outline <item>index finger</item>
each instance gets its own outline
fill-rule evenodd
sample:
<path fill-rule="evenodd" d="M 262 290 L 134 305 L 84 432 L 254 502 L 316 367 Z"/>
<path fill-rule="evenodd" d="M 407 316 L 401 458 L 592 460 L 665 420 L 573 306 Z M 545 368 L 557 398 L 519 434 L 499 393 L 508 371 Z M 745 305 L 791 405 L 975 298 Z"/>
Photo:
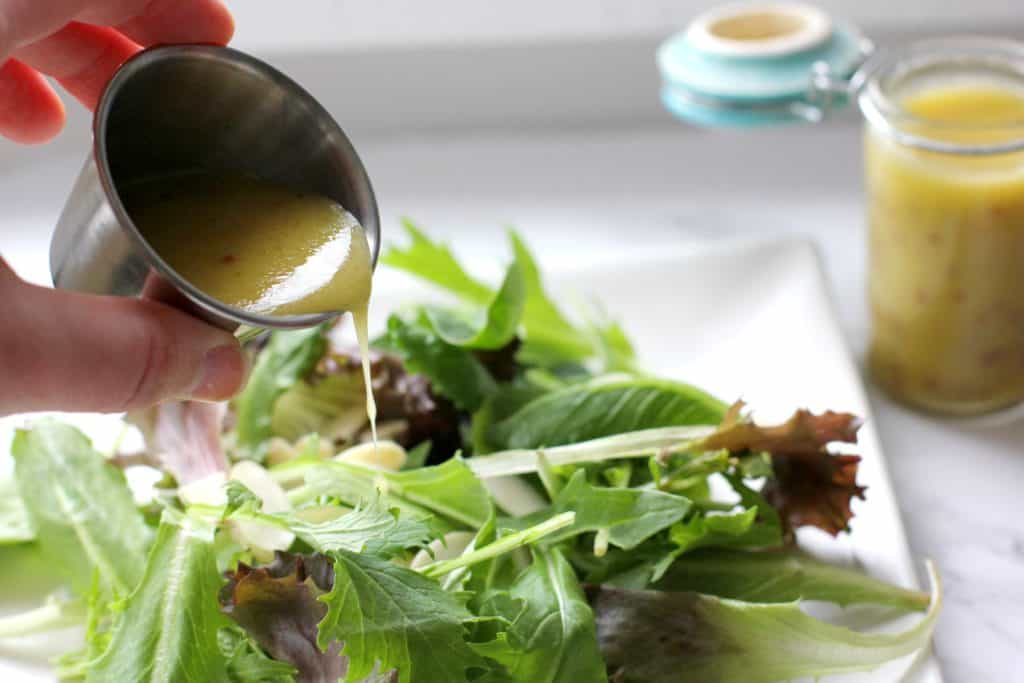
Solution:
<path fill-rule="evenodd" d="M 113 29 L 75 22 L 68 24 L 52 35 L 18 49 L 14 54 L 25 63 L 41 72 L 56 78 L 67 90 L 89 108 L 94 107 L 108 80 L 122 63 L 142 46 L 160 43 L 184 43 L 195 42 L 223 44 L 229 40 L 234 30 L 233 20 L 226 7 L 218 0 L 154 0 L 148 3 L 139 3 L 140 13 Z M 113 10 L 118 3 L 107 3 L 107 10 Z M 123 16 L 120 10 L 109 18 Z M 98 8 L 91 8 L 90 13 L 95 14 Z"/>
<path fill-rule="evenodd" d="M 147 4 L 142 13 L 115 27 L 134 41 L 144 46 L 167 43 L 200 43 L 225 44 L 230 40 L 234 32 L 234 21 L 227 7 L 218 0 L 154 0 Z"/>

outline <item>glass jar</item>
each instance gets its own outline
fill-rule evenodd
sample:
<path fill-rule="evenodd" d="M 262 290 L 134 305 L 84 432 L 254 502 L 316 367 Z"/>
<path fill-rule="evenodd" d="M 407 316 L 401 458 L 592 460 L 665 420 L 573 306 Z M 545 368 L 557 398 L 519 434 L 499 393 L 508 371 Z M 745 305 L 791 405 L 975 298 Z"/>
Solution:
<path fill-rule="evenodd" d="M 869 235 L 869 289 L 872 329 L 867 365 L 874 381 L 898 400 L 934 412 L 967 415 L 995 410 L 1024 400 L 1024 44 L 987 39 L 949 39 L 915 44 L 901 50 L 873 57 L 859 75 L 858 102 L 866 120 L 864 138 L 866 200 Z"/>
<path fill-rule="evenodd" d="M 857 101 L 866 121 L 864 137 L 872 334 L 867 362 L 873 380 L 898 400 L 929 411 L 961 415 L 983 413 L 1024 401 L 1024 44 L 990 38 L 954 38 L 921 42 L 896 50 L 877 51 L 857 27 L 797 2 L 766 6 L 730 4 L 701 14 L 682 32 L 662 43 L 658 55 L 664 105 L 677 117 L 702 126 L 754 126 L 786 122 L 819 122 L 849 101 Z"/>

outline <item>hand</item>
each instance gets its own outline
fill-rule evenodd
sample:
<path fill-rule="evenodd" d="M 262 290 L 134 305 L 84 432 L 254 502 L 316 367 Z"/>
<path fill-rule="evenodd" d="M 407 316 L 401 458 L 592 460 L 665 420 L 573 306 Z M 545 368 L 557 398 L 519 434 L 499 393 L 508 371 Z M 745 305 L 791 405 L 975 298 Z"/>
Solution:
<path fill-rule="evenodd" d="M 227 43 L 233 32 L 233 21 L 226 7 L 218 0 L 0 0 L 0 135 L 25 143 L 41 143 L 54 137 L 64 125 L 63 103 L 42 75 L 51 76 L 69 93 L 90 109 L 94 108 L 104 86 L 119 65 L 142 47 L 159 43 Z"/>
<path fill-rule="evenodd" d="M 93 296 L 35 286 L 21 281 L 0 257 L 0 414 L 38 410 L 122 411 L 140 408 L 171 398 L 222 400 L 234 395 L 244 382 L 247 363 L 233 335 L 208 325 L 171 306 L 149 299 Z M 183 42 L 227 43 L 233 33 L 233 22 L 226 8 L 217 0 L 0 0 L 0 135 L 25 143 L 44 142 L 57 134 L 64 123 L 64 106 L 43 75 L 49 75 L 89 109 L 94 107 L 107 80 L 123 61 L 147 44 Z"/>

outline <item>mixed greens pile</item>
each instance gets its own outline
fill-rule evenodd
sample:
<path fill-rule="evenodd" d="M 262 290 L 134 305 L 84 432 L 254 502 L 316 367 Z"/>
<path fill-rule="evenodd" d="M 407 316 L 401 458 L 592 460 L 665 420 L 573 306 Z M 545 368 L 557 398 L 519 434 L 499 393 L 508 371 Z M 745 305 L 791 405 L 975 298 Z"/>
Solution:
<path fill-rule="evenodd" d="M 574 323 L 547 297 L 537 266 L 523 242 L 512 234 L 513 261 L 496 290 L 470 276 L 447 249 L 408 225 L 411 244 L 386 252 L 382 261 L 454 294 L 454 306 L 419 305 L 393 314 L 373 349 L 372 377 L 380 415 L 380 444 L 370 444 L 358 358 L 327 328 L 275 333 L 261 343 L 247 389 L 230 405 L 171 403 L 129 418 L 146 437 L 143 452 L 101 454 L 73 427 L 48 419 L 16 434 L 14 478 L 0 497 L 4 549 L 37 552 L 68 584 L 38 609 L 0 619 L 0 638 L 81 624 L 86 644 L 55 663 L 61 677 L 91 681 L 284 682 L 648 682 L 755 683 L 870 669 L 925 646 L 934 626 L 940 599 L 817 561 L 796 548 L 794 530 L 811 525 L 834 535 L 848 530 L 853 497 L 864 497 L 856 478 L 858 456 L 829 452 L 829 443 L 855 443 L 859 421 L 851 414 L 798 412 L 786 423 L 766 428 L 698 388 L 643 373 L 623 329 L 596 313 Z M 924 612 L 915 626 L 902 633 L 862 634 L 817 620 L 800 609 L 806 599 Z M 149 498 L 136 501 L 121 470 L 152 466 L 164 474 Z"/>

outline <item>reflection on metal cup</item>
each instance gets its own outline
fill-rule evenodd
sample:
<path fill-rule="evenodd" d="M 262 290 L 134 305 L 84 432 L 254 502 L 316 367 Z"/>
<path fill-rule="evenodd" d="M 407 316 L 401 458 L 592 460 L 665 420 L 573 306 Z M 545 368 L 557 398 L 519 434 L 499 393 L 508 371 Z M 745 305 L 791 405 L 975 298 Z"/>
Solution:
<path fill-rule="evenodd" d="M 80 173 L 60 217 L 50 247 L 50 266 L 55 287 L 105 295 L 135 296 L 142 293 L 148 278 L 161 277 L 187 298 L 195 315 L 228 329 L 239 326 L 290 328 L 314 325 L 331 317 L 331 313 L 290 316 L 257 315 L 222 303 L 183 280 L 146 242 L 126 211 L 120 192 L 129 182 L 153 176 L 202 170 L 242 173 L 333 199 L 353 214 L 365 229 L 375 264 L 380 246 L 379 215 L 370 180 L 353 146 L 333 118 L 308 92 L 269 65 L 231 48 L 197 45 L 148 48 L 125 63 L 109 82 L 93 116 L 94 146 Z"/>

